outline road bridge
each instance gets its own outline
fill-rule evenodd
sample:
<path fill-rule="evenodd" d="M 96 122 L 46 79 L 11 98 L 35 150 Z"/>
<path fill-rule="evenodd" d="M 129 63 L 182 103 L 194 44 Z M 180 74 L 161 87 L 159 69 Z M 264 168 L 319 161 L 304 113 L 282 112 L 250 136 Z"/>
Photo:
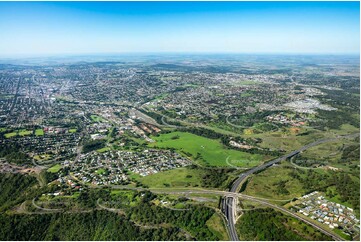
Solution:
<path fill-rule="evenodd" d="M 358 137 L 359 133 L 352 134 L 340 136 L 338 136 L 335 138 L 326 138 L 315 141 L 287 154 L 273 160 L 267 162 L 259 166 L 252 168 L 245 172 L 240 174 L 238 178 L 234 182 L 230 190 L 231 193 L 237 193 L 239 189 L 240 185 L 246 178 L 255 173 L 263 170 L 275 164 L 292 157 L 312 147 L 328 142 L 334 141 L 338 139 L 343 138 Z M 235 227 L 236 219 L 235 221 L 236 207 L 234 201 L 235 198 L 231 196 L 227 196 L 224 198 L 226 201 L 226 207 L 224 208 L 224 212 L 227 219 L 230 239 L 234 241 L 238 241 L 239 239 Z M 309 224 L 335 239 L 336 240 L 344 240 L 337 235 L 328 232 L 317 225 L 308 221 L 297 215 L 292 213 L 292 216 L 297 218 Z M 290 214 L 290 211 L 281 207 L 277 207 L 277 209 Z M 271 204 L 261 200 L 257 200 L 262 203 L 275 208 L 275 204 L 271 206 Z"/>

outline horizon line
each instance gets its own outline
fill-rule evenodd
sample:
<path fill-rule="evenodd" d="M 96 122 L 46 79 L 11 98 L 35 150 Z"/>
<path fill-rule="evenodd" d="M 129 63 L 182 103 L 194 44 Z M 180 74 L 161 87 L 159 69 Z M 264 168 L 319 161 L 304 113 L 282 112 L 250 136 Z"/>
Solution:
<path fill-rule="evenodd" d="M 191 51 L 187 52 L 167 51 L 131 51 L 129 52 L 99 52 L 69 53 L 58 53 L 36 54 L 24 54 L 0 55 L 0 59 L 19 59 L 36 58 L 69 57 L 104 56 L 119 56 L 132 55 L 136 56 L 157 55 L 315 55 L 324 56 L 328 55 L 343 56 L 360 56 L 360 52 L 244 52 L 222 51 Z"/>

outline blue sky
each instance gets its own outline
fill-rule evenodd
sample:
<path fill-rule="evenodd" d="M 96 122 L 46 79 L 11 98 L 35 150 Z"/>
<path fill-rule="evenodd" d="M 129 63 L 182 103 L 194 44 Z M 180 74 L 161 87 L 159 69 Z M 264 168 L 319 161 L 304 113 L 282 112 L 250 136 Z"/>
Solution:
<path fill-rule="evenodd" d="M 265 53 L 360 53 L 360 2 L 354 2 L 0 2 L 0 56 L 27 55 L 78 54 L 138 52 L 208 52 Z"/>

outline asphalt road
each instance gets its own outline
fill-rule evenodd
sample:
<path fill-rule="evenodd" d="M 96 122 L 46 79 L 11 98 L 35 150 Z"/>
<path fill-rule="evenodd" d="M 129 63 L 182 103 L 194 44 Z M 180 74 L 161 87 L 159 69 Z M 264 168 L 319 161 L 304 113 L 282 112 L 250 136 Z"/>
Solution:
<path fill-rule="evenodd" d="M 184 190 L 179 189 L 179 191 L 175 190 L 171 191 L 168 189 L 157 189 L 155 190 L 151 189 L 151 191 L 155 193 L 176 194 L 183 194 L 187 195 L 192 194 L 210 194 L 224 196 L 225 198 L 222 202 L 222 208 L 224 209 L 224 213 L 227 218 L 227 221 L 229 221 L 228 217 L 232 217 L 234 219 L 235 214 L 231 208 L 236 207 L 236 199 L 241 198 L 241 199 L 253 201 L 267 206 L 283 212 L 314 227 L 335 240 L 344 240 L 335 234 L 329 232 L 321 227 L 317 224 L 310 221 L 300 216 L 296 213 L 289 210 L 281 206 L 276 205 L 267 201 L 267 199 L 250 196 L 239 193 L 234 192 L 224 191 L 205 189 L 182 189 Z M 229 238 L 232 240 L 236 240 L 238 239 L 236 231 L 234 226 L 232 227 L 227 226 L 227 229 L 231 237 Z M 227 205 L 230 204 L 230 206 Z"/>
<path fill-rule="evenodd" d="M 306 145 L 290 153 L 265 163 L 257 167 L 255 167 L 241 174 L 233 184 L 230 192 L 234 193 L 238 192 L 239 187 L 242 182 L 250 175 L 254 173 L 265 169 L 288 158 L 290 158 L 299 153 L 310 148 L 318 145 L 324 143 L 336 140 L 340 138 L 346 138 L 359 135 L 358 132 L 357 134 L 353 134 L 341 136 L 335 138 L 331 138 L 321 139 Z M 239 239 L 235 227 L 235 223 L 236 205 L 235 207 L 234 197 L 226 197 L 226 202 L 223 204 L 225 205 L 224 209 L 225 215 L 227 219 L 228 224 L 227 224 L 230 235 L 230 239 L 233 241 L 238 241 Z M 316 225 L 318 229 L 327 234 L 331 234 L 326 231 Z M 333 235 L 331 236 L 335 239 L 340 240 L 342 239 Z M 305 221 L 302 217 L 297 216 L 298 219 Z M 285 209 L 281 209 L 282 211 L 287 210 Z M 307 221 L 306 223 L 311 224 Z M 271 203 L 266 203 L 269 205 Z"/>
<path fill-rule="evenodd" d="M 174 193 L 191 194 L 193 193 L 198 194 L 204 193 L 205 194 L 213 194 L 220 195 L 225 197 L 222 202 L 222 206 L 225 216 L 227 219 L 227 229 L 229 233 L 231 241 L 239 241 L 235 226 L 236 204 L 237 200 L 236 199 L 240 198 L 255 201 L 268 206 L 284 212 L 310 225 L 336 240 L 343 240 L 342 238 L 336 235 L 329 232 L 316 224 L 311 222 L 307 220 L 295 213 L 289 210 L 271 203 L 267 201 L 267 199 L 258 198 L 241 194 L 238 191 L 240 184 L 250 175 L 256 172 L 267 168 L 275 164 L 293 156 L 303 151 L 320 144 L 336 140 L 342 138 L 348 138 L 355 137 L 359 136 L 359 132 L 354 134 L 340 136 L 333 138 L 321 139 L 306 145 L 290 153 L 265 163 L 257 167 L 252 168 L 245 172 L 241 174 L 233 184 L 229 192 L 225 191 L 210 190 L 202 189 L 196 189 L 192 190 L 188 189 L 179 189 L 178 191 L 174 189 L 151 189 L 152 192 L 159 193 L 166 193 L 170 194 Z M 118 189 L 123 189 L 127 187 L 122 186 L 112 186 L 113 188 Z M 147 190 L 142 188 L 136 188 L 136 190 Z"/>
<path fill-rule="evenodd" d="M 306 219 L 291 211 L 285 208 L 259 199 L 248 196 L 244 196 L 243 194 L 242 198 L 253 201 L 255 201 L 257 202 L 281 211 L 288 214 L 289 215 L 310 225 L 316 228 L 325 234 L 329 236 L 335 240 L 338 241 L 344 240 L 341 237 L 337 236 L 336 235 L 329 232 L 316 224 L 312 223 Z"/>

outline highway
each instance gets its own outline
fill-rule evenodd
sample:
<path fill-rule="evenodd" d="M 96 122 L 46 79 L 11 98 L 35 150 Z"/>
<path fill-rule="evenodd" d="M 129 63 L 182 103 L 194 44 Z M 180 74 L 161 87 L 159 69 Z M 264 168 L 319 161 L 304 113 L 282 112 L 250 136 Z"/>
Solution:
<path fill-rule="evenodd" d="M 263 198 L 259 198 L 235 192 L 221 191 L 217 190 L 203 189 L 193 189 L 189 188 L 170 191 L 170 189 L 164 189 L 161 188 L 157 189 L 151 189 L 149 190 L 155 193 L 176 194 L 182 194 L 186 195 L 193 194 L 210 194 L 224 196 L 225 198 L 222 202 L 222 206 L 224 209 L 228 223 L 231 217 L 235 222 L 235 214 L 231 208 L 235 208 L 237 204 L 236 203 L 237 199 L 240 198 L 246 200 L 252 201 L 268 206 L 285 213 L 295 218 L 304 222 L 317 229 L 323 233 L 338 241 L 343 240 L 342 238 L 335 234 L 329 232 L 317 224 L 310 221 L 304 218 L 296 213 L 289 210 L 281 206 L 276 205 L 270 202 Z M 234 240 L 238 240 L 238 235 L 237 237 L 235 226 L 232 227 L 228 226 L 227 229 L 230 235 L 230 239 L 234 241 Z M 137 190 L 148 190 L 146 189 L 138 188 Z"/>
<path fill-rule="evenodd" d="M 310 225 L 319 230 L 323 233 L 329 236 L 335 240 L 338 241 L 345 240 L 340 237 L 334 234 L 329 232 L 316 224 L 315 224 L 300 216 L 296 213 L 292 212 L 289 210 L 285 208 L 259 199 L 248 196 L 243 195 L 241 198 L 257 202 L 281 211 L 288 214 L 289 215 Z"/>
<path fill-rule="evenodd" d="M 241 183 L 249 176 L 254 173 L 265 169 L 288 158 L 290 158 L 301 152 L 318 145 L 324 143 L 336 140 L 340 138 L 344 138 L 355 137 L 360 134 L 356 133 L 358 134 L 353 134 L 341 136 L 334 138 L 327 138 L 318 140 L 314 142 L 308 144 L 292 152 L 253 168 L 241 174 L 235 181 L 232 186 L 230 190 L 231 193 L 237 193 Z M 236 204 L 233 196 L 226 196 L 224 204 L 224 212 L 227 219 L 228 224 L 227 224 L 230 235 L 230 239 L 233 241 L 237 241 L 239 240 L 238 236 L 236 232 L 235 224 Z M 307 221 L 306 223 L 310 224 L 325 233 L 330 234 L 318 226 L 311 223 Z M 297 215 L 293 214 L 293 216 L 304 221 L 306 220 Z M 335 237 L 335 235 L 332 235 L 333 239 L 342 240 L 340 237 Z M 289 211 L 280 207 L 278 209 L 289 213 Z M 263 203 L 267 204 L 271 207 L 271 203 L 263 202 Z M 272 205 L 273 207 L 276 205 Z"/>
<path fill-rule="evenodd" d="M 231 241 L 239 241 L 235 226 L 236 218 L 235 220 L 236 213 L 237 199 L 241 198 L 242 199 L 254 201 L 281 211 L 312 226 L 335 240 L 340 241 L 344 239 L 336 234 L 329 232 L 321 227 L 317 224 L 312 222 L 285 208 L 274 204 L 267 201 L 272 199 L 259 198 L 246 195 L 237 192 L 240 186 L 240 185 L 247 177 L 254 173 L 265 169 L 275 164 L 293 156 L 305 150 L 323 143 L 334 141 L 341 138 L 350 138 L 359 136 L 359 132 L 353 134 L 339 136 L 332 138 L 321 139 L 306 145 L 294 151 L 256 167 L 252 168 L 241 174 L 239 176 L 234 182 L 230 190 L 231 191 L 224 191 L 205 189 L 192 189 L 188 188 L 184 189 L 164 188 L 151 189 L 137 188 L 133 188 L 116 185 L 110 186 L 115 189 L 132 189 L 141 191 L 144 190 L 149 190 L 155 193 L 178 194 L 211 194 L 223 196 L 222 205 L 222 209 L 227 221 L 227 228 Z"/>

